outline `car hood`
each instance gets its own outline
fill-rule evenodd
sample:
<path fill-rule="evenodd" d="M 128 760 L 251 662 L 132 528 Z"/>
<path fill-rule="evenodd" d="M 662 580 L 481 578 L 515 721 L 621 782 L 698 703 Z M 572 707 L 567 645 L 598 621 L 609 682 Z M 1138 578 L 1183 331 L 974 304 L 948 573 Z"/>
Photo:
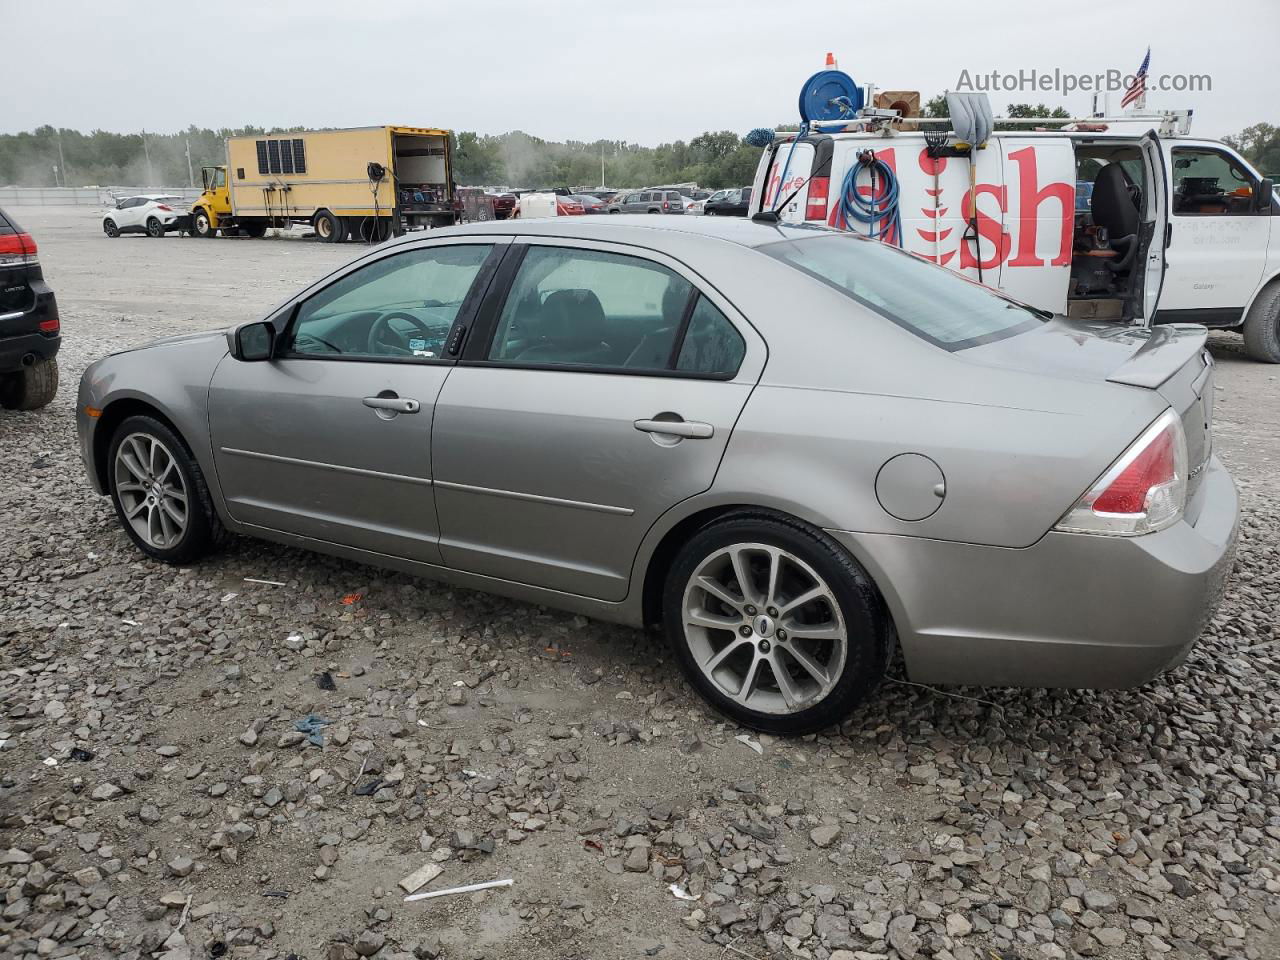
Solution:
<path fill-rule="evenodd" d="M 1202 352 L 1207 338 L 1207 330 L 1200 325 L 1177 324 L 1146 328 L 1103 321 L 1083 321 L 1057 317 L 1026 333 L 967 349 L 960 355 L 968 361 L 1048 376 L 1117 383 L 1156 389 Z"/>
<path fill-rule="evenodd" d="M 219 340 L 225 345 L 227 333 L 223 330 L 213 330 L 167 336 L 128 347 L 111 355 L 134 352 L 151 348 L 193 343 L 201 341 Z"/>

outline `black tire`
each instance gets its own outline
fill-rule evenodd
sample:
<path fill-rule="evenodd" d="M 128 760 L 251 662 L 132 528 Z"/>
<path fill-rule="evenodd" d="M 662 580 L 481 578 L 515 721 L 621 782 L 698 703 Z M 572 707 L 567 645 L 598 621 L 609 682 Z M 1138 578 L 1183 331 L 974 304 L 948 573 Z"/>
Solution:
<path fill-rule="evenodd" d="M 391 235 L 390 221 L 384 218 L 375 218 L 370 217 L 360 219 L 358 223 L 352 230 L 353 239 L 357 239 L 362 243 L 377 244 L 383 242 Z M 433 229 L 445 224 L 437 218 L 433 223 Z"/>
<path fill-rule="evenodd" d="M 1280 281 L 1276 281 L 1262 291 L 1250 308 L 1243 324 L 1243 334 L 1246 351 L 1254 360 L 1270 363 L 1280 363 Z"/>
<path fill-rule="evenodd" d="M 189 564 L 208 554 L 226 540 L 226 532 L 216 512 L 203 472 L 180 436 L 158 419 L 145 415 L 136 415 L 127 418 L 118 426 L 110 442 L 106 468 L 110 497 L 123 530 L 144 554 L 162 562 L 175 565 Z M 115 466 L 118 450 L 126 438 L 139 433 L 155 438 L 170 452 L 183 479 L 189 498 L 186 529 L 176 543 L 167 548 L 159 548 L 142 539 L 127 520 L 118 490 Z"/>
<path fill-rule="evenodd" d="M 217 228 L 213 228 L 211 218 L 207 212 L 202 208 L 196 210 L 192 216 L 192 232 L 195 236 L 203 238 L 212 238 L 216 236 L 217 232 Z"/>
<path fill-rule="evenodd" d="M 146 221 L 146 233 L 149 237 L 156 238 L 162 238 L 165 234 L 165 230 L 163 225 L 158 218 L 152 217 Z"/>
<path fill-rule="evenodd" d="M 714 210 L 705 210 L 704 213 L 707 216 L 717 216 L 718 212 Z"/>
<path fill-rule="evenodd" d="M 59 383 L 59 370 L 56 358 L 38 359 L 33 364 L 0 379 L 0 406 L 9 409 L 29 411 L 45 407 L 55 398 Z"/>
<path fill-rule="evenodd" d="M 342 218 L 337 216 L 326 210 L 321 210 L 314 215 L 312 224 L 318 238 L 321 242 L 334 243 L 342 242 L 346 239 L 347 227 Z"/>
<path fill-rule="evenodd" d="M 107 237 L 112 238 L 117 238 L 120 236 L 120 232 L 114 220 L 109 218 L 104 220 L 103 229 Z"/>
<path fill-rule="evenodd" d="M 664 587 L 662 605 L 664 629 L 674 655 L 692 685 L 714 708 L 744 726 L 774 734 L 797 735 L 816 731 L 839 723 L 877 687 L 885 672 L 894 636 L 890 617 L 877 590 L 867 573 L 843 548 L 818 529 L 788 517 L 768 513 L 744 512 L 725 516 L 702 528 L 681 548 L 670 567 Z M 843 666 L 830 691 L 809 706 L 791 713 L 771 713 L 752 710 L 731 700 L 702 672 L 691 649 L 685 627 L 684 604 L 686 585 L 708 557 L 733 544 L 761 544 L 781 548 L 807 564 L 826 582 L 839 607 L 847 639 Z"/>
<path fill-rule="evenodd" d="M 245 235 L 252 238 L 261 238 L 265 236 L 268 228 L 266 224 L 253 224 L 241 227 Z"/>

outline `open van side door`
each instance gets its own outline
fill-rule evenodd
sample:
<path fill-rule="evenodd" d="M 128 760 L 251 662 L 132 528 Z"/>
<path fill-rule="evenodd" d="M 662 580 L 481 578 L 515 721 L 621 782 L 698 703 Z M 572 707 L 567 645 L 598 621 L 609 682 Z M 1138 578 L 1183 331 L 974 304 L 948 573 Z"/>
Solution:
<path fill-rule="evenodd" d="M 1142 239 L 1146 246 L 1141 266 L 1140 299 L 1134 306 L 1134 319 L 1140 319 L 1143 326 L 1150 327 L 1154 322 L 1162 289 L 1165 269 L 1165 251 L 1170 239 L 1168 173 L 1164 151 L 1158 135 L 1153 129 L 1142 138 L 1141 147 L 1148 169 L 1149 196 L 1146 205 Z"/>

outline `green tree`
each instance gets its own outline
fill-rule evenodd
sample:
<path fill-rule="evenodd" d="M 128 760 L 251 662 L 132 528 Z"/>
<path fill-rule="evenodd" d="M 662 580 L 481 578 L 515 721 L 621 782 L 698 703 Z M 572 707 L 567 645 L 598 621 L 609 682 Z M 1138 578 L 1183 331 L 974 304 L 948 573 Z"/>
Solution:
<path fill-rule="evenodd" d="M 1236 149 L 1265 175 L 1274 178 L 1280 176 L 1280 128 L 1268 123 L 1261 122 L 1246 128 L 1236 135 L 1224 137 L 1224 141 Z"/>

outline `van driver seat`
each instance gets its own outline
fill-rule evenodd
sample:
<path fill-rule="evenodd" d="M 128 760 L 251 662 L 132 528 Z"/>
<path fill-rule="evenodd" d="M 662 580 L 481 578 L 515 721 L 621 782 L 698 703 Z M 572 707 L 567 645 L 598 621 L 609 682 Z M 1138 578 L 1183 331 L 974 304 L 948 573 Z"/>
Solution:
<path fill-rule="evenodd" d="M 1106 229 L 1111 247 L 1121 253 L 1121 257 L 1108 265 L 1114 270 L 1128 269 L 1137 253 L 1140 222 L 1140 212 L 1131 192 L 1129 180 L 1123 168 L 1117 163 L 1109 163 L 1100 170 L 1095 180 L 1090 205 L 1093 223 Z"/>

